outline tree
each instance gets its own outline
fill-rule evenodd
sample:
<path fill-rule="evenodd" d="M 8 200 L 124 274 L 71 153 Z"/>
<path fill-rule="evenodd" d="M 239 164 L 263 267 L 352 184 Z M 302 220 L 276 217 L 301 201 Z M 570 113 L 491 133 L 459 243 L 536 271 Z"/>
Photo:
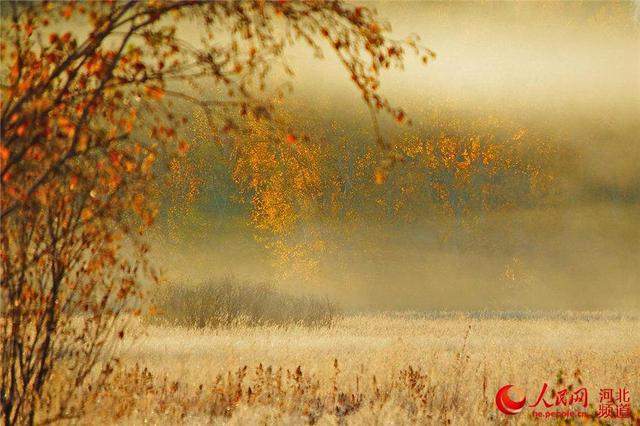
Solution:
<path fill-rule="evenodd" d="M 5 424 L 48 422 L 81 416 L 84 404 L 112 369 L 110 348 L 115 338 L 124 336 L 126 318 L 138 313 L 135 302 L 141 291 L 138 283 L 145 277 L 156 277 L 145 260 L 148 248 L 140 237 L 154 221 L 154 164 L 161 153 L 177 155 L 188 150 L 188 142 L 180 138 L 181 126 L 190 119 L 174 112 L 176 100 L 188 101 L 200 107 L 217 131 L 234 131 L 236 115 L 268 120 L 271 108 L 256 96 L 267 89 L 268 77 L 277 66 L 286 70 L 285 47 L 300 40 L 321 56 L 324 42 L 337 56 L 371 111 L 386 111 L 402 122 L 405 112 L 392 106 L 378 91 L 380 72 L 391 67 L 401 67 L 407 48 L 427 59 L 434 54 L 411 39 L 401 42 L 388 38 L 390 28 L 369 9 L 338 2 L 262 2 L 138 1 L 11 3 L 3 6 L 1 51 L 0 158 L 2 197 L 0 209 L 1 229 L 0 405 Z M 197 27 L 205 37 L 196 44 L 180 36 L 181 24 Z M 77 31 L 59 31 L 73 26 Z"/>

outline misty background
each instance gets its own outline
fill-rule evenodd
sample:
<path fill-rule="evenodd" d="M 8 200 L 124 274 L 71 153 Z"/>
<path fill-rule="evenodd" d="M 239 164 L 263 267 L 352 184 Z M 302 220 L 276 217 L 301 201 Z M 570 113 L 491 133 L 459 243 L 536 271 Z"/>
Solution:
<path fill-rule="evenodd" d="M 288 292 L 326 295 L 347 310 L 534 309 L 634 309 L 640 306 L 640 29 L 637 2 L 455 2 L 369 2 L 392 26 L 397 39 L 414 32 L 438 57 L 426 66 L 410 56 L 404 71 L 384 74 L 381 91 L 395 104 L 405 108 L 414 125 L 398 126 L 381 116 L 382 136 L 395 143 L 408 135 L 438 134 L 439 119 L 457 122 L 457 132 L 477 132 L 475 122 L 508 122 L 492 129 L 526 129 L 533 145 L 543 139 L 559 149 L 550 166 L 554 176 L 552 192 L 544 198 L 512 203 L 507 208 L 476 212 L 469 219 L 444 215 L 421 204 L 404 206 L 403 215 L 380 218 L 363 209 L 363 200 L 352 206 L 358 217 L 315 215 L 301 223 L 285 239 L 304 251 L 302 259 L 276 260 L 250 222 L 247 204 L 237 200 L 237 189 L 211 157 L 210 149 L 199 138 L 203 120 L 193 111 L 191 164 L 197 164 L 201 187 L 188 208 L 175 219 L 161 221 L 152 240 L 153 256 L 168 280 L 194 284 L 212 277 L 231 275 L 258 282 L 269 281 Z M 304 129 L 311 137 L 330 145 L 346 139 L 354 157 L 376 147 L 369 113 L 346 73 L 328 49 L 324 59 L 318 59 L 303 45 L 290 48 L 287 59 L 296 74 L 281 109 L 290 117 L 290 132 Z M 396 165 L 385 187 L 397 190 L 393 180 L 402 178 L 404 165 Z M 383 197 L 384 188 L 375 188 L 361 197 Z M 185 29 L 186 37 L 197 37 L 197 28 Z M 169 217 L 170 202 L 165 202 L 163 216 Z"/>

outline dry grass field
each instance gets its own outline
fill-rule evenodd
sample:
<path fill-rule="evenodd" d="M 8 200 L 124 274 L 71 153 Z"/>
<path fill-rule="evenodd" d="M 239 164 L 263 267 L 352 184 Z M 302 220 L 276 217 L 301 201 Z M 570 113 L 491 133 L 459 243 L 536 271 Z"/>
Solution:
<path fill-rule="evenodd" d="M 579 1 L 257 0 L 0 0 L 0 426 L 83 425 L 478 425 L 571 424 L 640 425 L 640 0 Z"/>
<path fill-rule="evenodd" d="M 160 326 L 140 327 L 140 336 L 128 341 L 109 386 L 87 411 L 91 413 L 90 422 L 130 424 L 367 424 L 536 424 L 528 406 L 518 415 L 508 416 L 497 411 L 494 400 L 497 389 L 506 384 L 516 384 L 525 391 L 527 402 L 533 404 L 545 382 L 550 386 L 544 399 L 553 401 L 552 390 L 588 388 L 590 422 L 617 422 L 596 417 L 600 388 L 629 389 L 633 417 L 623 422 L 637 424 L 640 408 L 640 320 L 634 315 L 568 313 L 558 314 L 447 314 L 417 315 L 388 313 L 368 316 L 343 316 L 331 327 L 273 326 L 202 329 Z"/>

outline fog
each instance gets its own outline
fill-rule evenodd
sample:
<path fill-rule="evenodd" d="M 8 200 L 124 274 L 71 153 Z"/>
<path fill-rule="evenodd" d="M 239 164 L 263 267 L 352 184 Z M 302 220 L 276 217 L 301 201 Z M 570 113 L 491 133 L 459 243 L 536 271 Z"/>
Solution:
<path fill-rule="evenodd" d="M 474 2 L 470 3 L 370 2 L 391 24 L 398 39 L 415 32 L 438 57 L 426 66 L 411 58 L 403 71 L 392 71 L 382 79 L 382 91 L 397 105 L 404 106 L 414 122 L 411 132 L 428 132 L 434 110 L 450 118 L 498 117 L 542 135 L 562 148 L 567 162 L 555 165 L 557 191 L 553 200 L 536 205 L 514 205 L 510 209 L 480 214 L 469 227 L 459 230 L 457 219 L 424 213 L 416 206 L 415 221 L 370 222 L 362 218 L 347 225 L 330 218 L 305 222 L 288 237 L 290 244 L 310 244 L 320 234 L 325 246 L 313 255 L 313 268 L 300 270 L 294 265 L 274 264 L 272 253 L 257 239 L 246 215 L 218 211 L 206 194 L 196 201 L 197 223 L 184 221 L 170 236 L 161 225 L 153 239 L 154 257 L 170 281 L 197 282 L 213 276 L 232 275 L 258 281 L 274 281 L 286 291 L 321 294 L 339 302 L 345 310 L 540 309 L 637 309 L 640 305 L 640 26 L 638 3 L 561 2 L 537 3 Z M 369 114 L 347 75 L 327 49 L 324 60 L 317 59 L 302 45 L 290 48 L 287 59 L 297 73 L 284 106 L 302 122 L 312 119 L 316 126 L 339 126 L 352 136 L 352 144 L 373 144 Z M 383 137 L 393 140 L 406 130 L 382 119 Z"/>

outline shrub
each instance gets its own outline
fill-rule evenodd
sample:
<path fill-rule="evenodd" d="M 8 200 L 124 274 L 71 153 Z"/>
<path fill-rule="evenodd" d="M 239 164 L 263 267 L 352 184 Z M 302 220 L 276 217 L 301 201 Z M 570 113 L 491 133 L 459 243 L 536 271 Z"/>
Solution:
<path fill-rule="evenodd" d="M 171 283 L 161 288 L 155 300 L 158 312 L 154 320 L 177 325 L 203 327 L 211 327 L 228 326 L 234 324 L 257 325 L 268 325 L 299 324 L 307 326 L 328 326 L 332 324 L 338 312 L 336 305 L 328 299 L 314 296 L 298 296 L 285 293 L 274 288 L 273 284 L 244 282 L 232 277 L 213 279 L 197 284 Z"/>

